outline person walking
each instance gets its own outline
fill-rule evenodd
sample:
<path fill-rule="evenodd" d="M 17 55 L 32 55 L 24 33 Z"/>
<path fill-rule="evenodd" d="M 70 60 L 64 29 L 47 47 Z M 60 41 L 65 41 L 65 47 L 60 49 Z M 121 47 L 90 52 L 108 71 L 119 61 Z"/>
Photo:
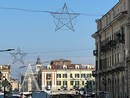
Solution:
<path fill-rule="evenodd" d="M 24 94 L 22 92 L 20 95 L 20 98 L 24 98 Z"/>

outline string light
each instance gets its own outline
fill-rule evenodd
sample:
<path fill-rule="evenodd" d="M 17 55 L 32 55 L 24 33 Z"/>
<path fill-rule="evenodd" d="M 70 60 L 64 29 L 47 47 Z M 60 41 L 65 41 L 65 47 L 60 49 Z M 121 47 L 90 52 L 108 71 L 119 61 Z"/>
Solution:
<path fill-rule="evenodd" d="M 55 31 L 60 30 L 58 29 L 67 30 L 68 29 L 73 31 L 74 33 L 74 27 L 73 26 L 75 22 L 72 22 L 76 20 L 75 19 L 80 15 L 81 15 L 80 13 L 75 13 L 71 11 L 73 10 L 71 10 L 67 7 L 66 2 L 63 7 L 60 11 L 53 12 L 49 11 L 34 10 L 25 9 L 17 8 L 2 7 L 0 7 L 0 9 L 9 10 L 16 10 L 28 12 L 38 12 L 42 13 L 40 12 L 44 13 L 42 12 L 50 13 L 55 19 L 55 23 L 57 19 L 57 21 Z M 82 13 L 82 15 L 86 15 L 87 15 L 89 14 L 84 14 Z"/>
<path fill-rule="evenodd" d="M 66 52 L 70 52 L 83 51 L 89 51 L 93 49 L 94 48 L 90 48 L 88 49 L 75 49 L 63 50 L 52 51 L 48 51 L 42 52 L 44 51 L 38 52 L 28 52 L 28 54 L 32 54 L 45 53 L 59 53 Z"/>
<path fill-rule="evenodd" d="M 24 63 L 23 57 L 24 57 L 28 54 L 26 53 L 21 52 L 20 48 L 18 48 L 16 53 L 9 53 L 14 57 L 13 64 L 17 62 L 18 61 L 22 63 L 23 65 Z"/>
<path fill-rule="evenodd" d="M 0 5 L 0 10 L 14 10 L 18 11 L 29 12 L 42 13 L 51 13 L 60 14 L 64 14 L 61 12 L 56 12 L 48 11 L 40 10 L 36 10 L 26 9 L 20 8 L 6 7 L 1 7 Z M 77 14 L 88 16 L 102 16 L 104 14 L 96 13 L 79 13 Z M 74 13 L 69 13 L 72 14 Z"/>

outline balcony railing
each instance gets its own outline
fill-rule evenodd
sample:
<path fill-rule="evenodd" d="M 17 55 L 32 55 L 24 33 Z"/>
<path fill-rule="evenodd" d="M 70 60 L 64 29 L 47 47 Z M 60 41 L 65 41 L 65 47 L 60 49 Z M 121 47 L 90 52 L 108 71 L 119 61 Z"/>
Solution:
<path fill-rule="evenodd" d="M 60 87 L 62 88 L 60 89 L 67 90 L 67 85 L 64 85 Z"/>
<path fill-rule="evenodd" d="M 92 72 L 92 75 L 95 76 L 98 74 L 104 74 L 111 73 L 119 71 L 125 70 L 125 66 L 126 67 L 124 62 L 121 62 L 117 63 L 117 64 L 110 67 L 105 68 L 101 70 L 95 71 Z"/>
<path fill-rule="evenodd" d="M 118 71 L 124 70 L 125 66 L 126 65 L 122 62 L 118 63 L 115 67 L 115 70 L 120 70 Z"/>

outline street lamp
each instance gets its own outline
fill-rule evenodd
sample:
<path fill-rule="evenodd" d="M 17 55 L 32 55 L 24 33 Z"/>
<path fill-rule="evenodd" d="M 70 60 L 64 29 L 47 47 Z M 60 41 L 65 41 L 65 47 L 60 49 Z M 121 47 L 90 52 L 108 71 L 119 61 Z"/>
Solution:
<path fill-rule="evenodd" d="M 16 50 L 14 49 L 3 49 L 5 50 L 0 50 L 0 52 L 11 51 Z"/>

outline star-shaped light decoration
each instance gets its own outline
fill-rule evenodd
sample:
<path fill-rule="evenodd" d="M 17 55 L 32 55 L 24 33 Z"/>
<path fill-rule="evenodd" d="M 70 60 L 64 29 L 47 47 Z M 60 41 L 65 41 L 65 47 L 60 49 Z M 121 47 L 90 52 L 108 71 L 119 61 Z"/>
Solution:
<path fill-rule="evenodd" d="M 27 54 L 28 53 L 24 53 L 19 49 L 21 48 L 18 48 L 16 53 L 9 53 L 14 57 L 13 64 L 17 62 L 18 61 L 22 63 L 23 65 L 24 63 L 23 56 L 24 58 Z"/>
<path fill-rule="evenodd" d="M 72 25 L 72 20 L 73 20 L 78 16 L 81 14 L 77 13 L 72 13 L 74 12 L 70 13 L 69 13 L 66 3 L 65 3 L 61 11 L 59 12 L 50 12 L 53 17 L 58 21 L 56 25 L 55 31 L 56 31 L 64 27 L 66 27 L 71 30 L 74 31 L 73 24 Z"/>

